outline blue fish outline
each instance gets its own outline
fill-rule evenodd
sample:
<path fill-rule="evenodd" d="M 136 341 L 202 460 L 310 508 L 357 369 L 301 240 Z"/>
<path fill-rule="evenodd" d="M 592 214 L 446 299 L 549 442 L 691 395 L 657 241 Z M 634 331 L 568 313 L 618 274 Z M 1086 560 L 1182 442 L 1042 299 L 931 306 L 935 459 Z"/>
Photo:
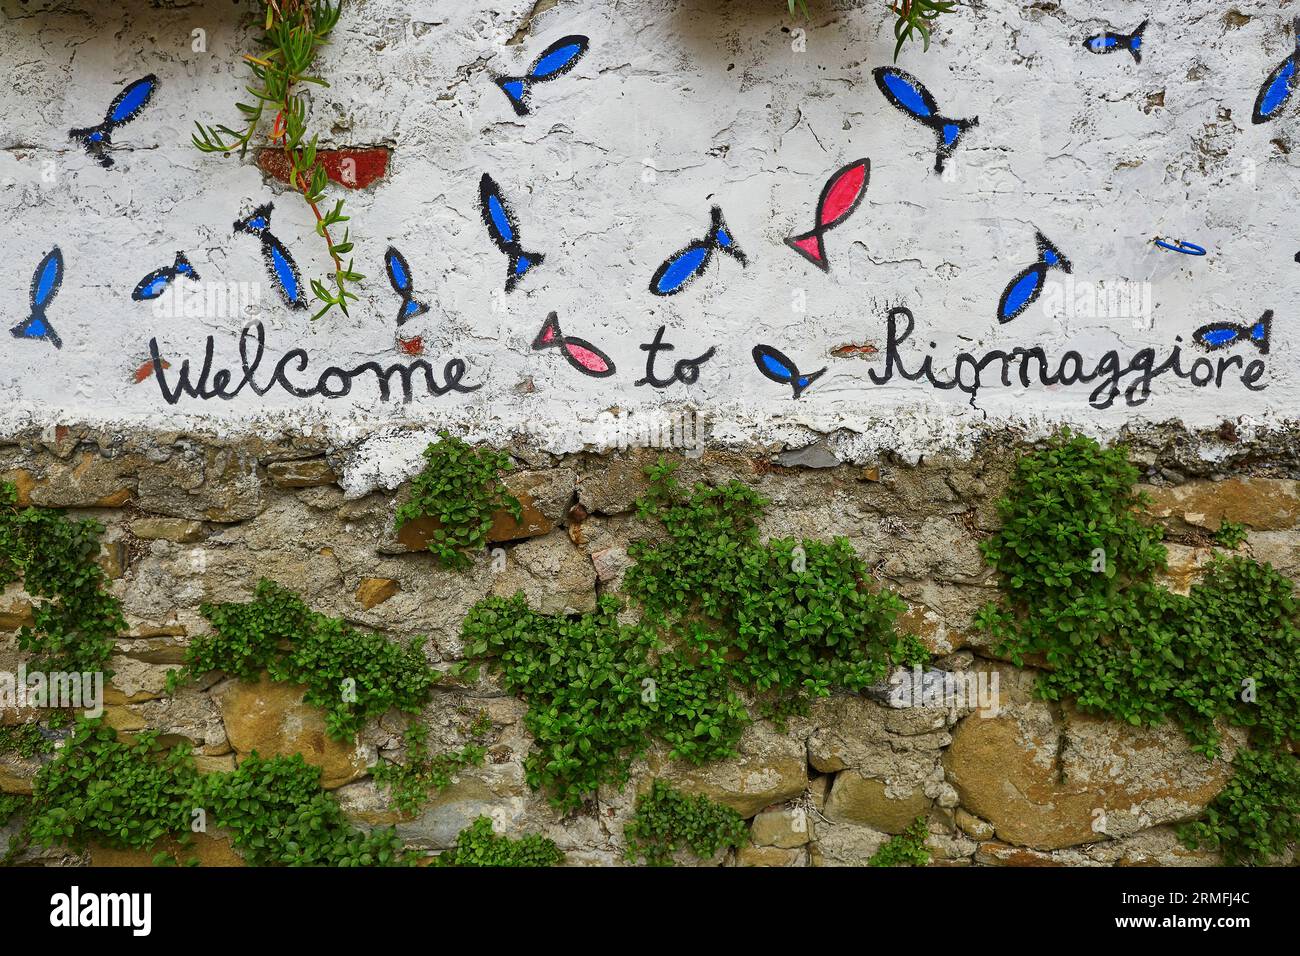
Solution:
<path fill-rule="evenodd" d="M 131 294 L 133 301 L 148 301 L 159 297 L 176 277 L 184 276 L 194 281 L 200 281 L 200 276 L 194 269 L 183 251 L 176 251 L 173 266 L 159 268 L 151 272 L 141 279 Z"/>
<path fill-rule="evenodd" d="M 571 71 L 584 56 L 589 46 L 589 38 L 582 35 L 568 35 L 554 42 L 540 53 L 523 76 L 500 76 L 493 79 L 506 95 L 516 114 L 520 116 L 530 115 L 531 110 L 529 103 L 532 87 L 538 83 L 551 81 Z"/>
<path fill-rule="evenodd" d="M 649 290 L 652 294 L 663 297 L 675 295 L 683 291 L 706 270 L 715 252 L 720 251 L 734 258 L 745 268 L 748 264 L 748 258 L 736 242 L 733 234 L 725 221 L 720 206 L 713 205 L 710 214 L 710 228 L 706 237 L 692 242 L 666 258 L 655 271 L 649 283 Z"/>
<path fill-rule="evenodd" d="M 518 225 L 510 206 L 505 200 L 497 183 L 489 174 L 483 173 L 480 183 L 480 212 L 490 236 L 499 249 L 508 256 L 508 262 L 505 291 L 512 292 L 520 280 L 534 267 L 545 261 L 545 254 L 526 251 L 520 242 Z"/>
<path fill-rule="evenodd" d="M 407 259 L 391 244 L 384 253 L 385 269 L 391 286 L 401 299 L 396 321 L 399 328 L 409 320 L 429 312 L 429 305 L 415 298 L 412 275 Z"/>
<path fill-rule="evenodd" d="M 934 98 L 928 89 L 914 76 L 896 67 L 878 67 L 873 72 L 877 86 L 890 104 L 936 134 L 937 146 L 935 172 L 941 173 L 947 160 L 955 151 L 964 133 L 979 124 L 978 116 L 968 119 L 952 119 L 941 116 Z"/>
<path fill-rule="evenodd" d="M 236 234 L 243 233 L 257 237 L 260 241 L 263 259 L 269 277 L 278 289 L 285 304 L 292 309 L 303 310 L 308 307 L 299 270 L 292 256 L 280 240 L 270 232 L 273 202 L 267 202 L 258 206 L 248 215 L 234 223 L 233 229 Z"/>
<path fill-rule="evenodd" d="M 1088 51 L 1095 54 L 1106 55 L 1126 49 L 1131 53 L 1136 63 L 1140 64 L 1142 60 L 1141 49 L 1145 30 L 1149 24 L 1149 18 L 1144 20 L 1132 33 L 1124 34 L 1109 31 L 1086 38 L 1082 44 Z"/>
<path fill-rule="evenodd" d="M 156 75 L 151 73 L 132 82 L 122 89 L 111 103 L 102 122 L 91 127 L 69 130 L 69 136 L 81 142 L 87 153 L 104 167 L 111 168 L 115 161 L 105 151 L 111 144 L 112 133 L 115 129 L 128 123 L 139 115 L 151 100 L 159 84 Z"/>
<path fill-rule="evenodd" d="M 1072 274 L 1072 264 L 1040 230 L 1036 230 L 1036 239 L 1038 250 L 1038 261 L 1024 269 L 1013 278 L 1002 294 L 998 308 L 998 319 L 1001 324 L 1005 324 L 1020 316 L 1039 298 L 1048 269 L 1058 269 L 1068 274 Z M 1032 277 L 1037 277 L 1031 288 L 1023 285 Z"/>
<path fill-rule="evenodd" d="M 11 328 L 11 334 L 14 338 L 49 341 L 57 350 L 62 348 L 62 340 L 50 324 L 46 314 L 47 307 L 56 296 L 63 282 L 64 262 L 61 249 L 57 245 L 41 259 L 34 272 L 30 286 L 30 313 L 28 318 Z"/>
<path fill-rule="evenodd" d="M 1257 125 L 1275 120 L 1289 101 L 1300 82 L 1300 17 L 1296 17 L 1293 23 L 1296 45 L 1295 50 L 1272 71 L 1262 86 L 1255 102 L 1252 114 L 1252 122 Z"/>
<path fill-rule="evenodd" d="M 1241 342 L 1248 342 L 1256 347 L 1262 355 L 1269 355 L 1271 327 L 1274 316 L 1274 310 L 1265 310 L 1260 320 L 1248 326 L 1242 323 L 1226 322 L 1209 323 L 1197 329 L 1192 336 L 1197 345 L 1209 352 L 1231 347 Z"/>
<path fill-rule="evenodd" d="M 804 391 L 826 372 L 826 366 L 816 372 L 801 374 L 792 359 L 772 346 L 759 344 L 753 347 L 751 354 L 757 368 L 763 376 L 777 383 L 790 385 L 793 391 L 793 399 L 798 400 Z"/>

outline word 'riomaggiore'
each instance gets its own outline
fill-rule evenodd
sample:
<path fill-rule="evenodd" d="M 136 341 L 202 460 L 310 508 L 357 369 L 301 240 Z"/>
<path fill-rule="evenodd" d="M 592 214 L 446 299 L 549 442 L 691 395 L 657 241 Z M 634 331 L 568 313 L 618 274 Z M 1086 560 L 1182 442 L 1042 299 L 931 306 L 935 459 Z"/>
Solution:
<path fill-rule="evenodd" d="M 924 379 L 937 390 L 957 389 L 969 395 L 972 405 L 980 388 L 993 384 L 1012 386 L 1012 368 L 1017 365 L 1019 385 L 1028 388 L 1033 380 L 1045 386 L 1098 383 L 1089 396 L 1089 404 L 1098 409 L 1109 409 L 1121 394 L 1129 407 L 1143 405 L 1150 397 L 1152 382 L 1161 375 L 1172 374 L 1198 387 L 1221 388 L 1227 371 L 1237 366 L 1241 384 L 1251 391 L 1262 391 L 1268 385 L 1259 381 L 1267 368 L 1262 358 L 1247 362 L 1237 354 L 1214 359 L 1199 357 L 1184 369 L 1182 349 L 1177 343 L 1160 363 L 1153 348 L 1140 349 L 1124 361 L 1117 350 L 1107 351 L 1088 370 L 1079 351 L 1064 351 L 1052 372 L 1049 358 L 1041 346 L 988 351 L 980 358 L 966 351 L 956 355 L 954 375 L 948 380 L 935 375 L 932 355 L 925 356 L 916 371 L 907 371 L 900 348 L 913 332 L 916 324 L 910 309 L 896 308 L 888 314 L 884 372 L 867 371 L 874 385 L 888 384 L 896 375 L 908 381 Z M 989 366 L 1000 367 L 999 376 L 991 383 L 984 379 Z"/>

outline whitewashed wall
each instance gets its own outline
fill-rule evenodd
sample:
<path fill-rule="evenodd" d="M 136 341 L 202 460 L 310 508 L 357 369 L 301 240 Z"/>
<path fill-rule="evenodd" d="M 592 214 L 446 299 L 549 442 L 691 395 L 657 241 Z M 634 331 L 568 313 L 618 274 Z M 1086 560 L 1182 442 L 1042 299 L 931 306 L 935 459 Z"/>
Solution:
<path fill-rule="evenodd" d="M 391 145 L 389 177 L 347 197 L 358 268 L 369 277 L 349 318 L 335 312 L 315 324 L 282 306 L 267 281 L 256 238 L 232 234 L 232 221 L 273 199 L 273 228 L 309 279 L 324 273 L 325 257 L 304 204 L 248 162 L 201 154 L 188 143 L 193 121 L 234 123 L 248 41 L 235 6 L 222 0 L 156 9 L 141 1 L 96 4 L 1 0 L 0 227 L 4 236 L 0 313 L 5 329 L 27 318 L 32 270 L 54 245 L 64 253 L 64 282 L 47 315 L 64 343 L 0 336 L 0 432 L 59 422 L 232 431 L 325 427 L 366 450 L 368 480 L 388 482 L 408 470 L 428 431 L 447 424 L 476 440 L 504 441 L 520 433 L 557 452 L 607 441 L 611 413 L 669 414 L 697 409 L 717 442 L 804 442 L 824 431 L 844 458 L 886 447 L 913 454 L 965 444 L 983 429 L 1069 422 L 1102 434 L 1134 421 L 1268 426 L 1294 418 L 1300 383 L 1295 367 L 1295 289 L 1300 276 L 1300 94 L 1272 123 L 1252 124 L 1251 111 L 1265 78 L 1296 49 L 1291 20 L 1300 4 L 1171 0 L 1051 3 L 982 0 L 945 19 L 929 52 L 910 46 L 897 64 L 927 85 L 945 116 L 980 121 L 964 134 L 943 176 L 934 173 L 935 135 L 886 102 L 870 71 L 892 63 L 892 33 L 883 3 L 813 0 L 808 21 L 788 17 L 780 0 L 564 0 L 529 21 L 533 0 L 473 4 L 434 0 L 353 0 L 319 69 L 334 85 L 313 95 L 312 123 L 329 146 Z M 391 243 L 404 253 L 431 311 L 400 330 L 422 338 L 439 382 L 448 359 L 463 359 L 473 392 L 380 402 L 373 377 L 359 376 L 348 396 L 331 400 L 244 389 L 235 400 L 164 399 L 158 380 L 132 381 L 156 338 L 171 383 L 187 357 L 195 378 L 211 335 L 218 368 L 239 369 L 238 333 L 251 319 L 264 323 L 266 355 L 255 380 L 264 385 L 286 350 L 305 348 L 309 370 L 288 377 L 309 388 L 326 368 L 414 361 L 398 349 L 397 298 L 384 277 L 382 255 Z M 1148 346 L 1158 366 L 1179 346 L 1183 365 L 1240 355 L 1219 382 L 1198 388 L 1169 371 L 1155 379 L 1144 404 L 1090 402 L 1096 384 L 1002 386 L 994 366 L 976 396 L 887 375 L 887 312 L 906 306 L 917 326 L 898 354 L 909 372 L 931 355 L 936 377 L 951 378 L 958 353 L 1042 346 L 1053 367 L 1073 349 L 1089 371 L 1113 349 L 1122 367 Z M 142 276 L 170 262 L 183 249 L 205 281 L 249 284 L 261 301 L 248 315 L 164 315 L 129 295 Z M 826 238 L 832 270 L 823 275 L 781 241 L 812 227 L 816 198 L 833 170 L 862 156 L 872 161 L 866 201 Z M 670 299 L 648 293 L 649 278 L 666 256 L 705 233 L 716 203 L 750 263 L 719 255 L 695 284 Z M 487 171 L 512 200 L 525 247 L 547 257 L 510 295 L 502 295 L 506 264 L 480 219 L 478 189 Z M 492 77 L 520 73 L 547 44 L 569 33 L 589 36 L 589 51 L 572 73 L 536 88 L 532 115 L 516 117 Z M 150 72 L 160 85 L 141 116 L 114 133 L 113 168 L 97 165 L 67 131 L 96 123 L 123 85 Z M 1035 258 L 1040 229 L 1074 265 L 1014 322 L 998 322 L 999 296 Z M 612 377 L 590 378 L 531 342 L 552 310 L 565 333 L 598 345 L 618 367 Z M 644 386 L 646 351 L 660 324 L 676 351 L 656 368 L 717 348 L 692 385 Z M 1248 342 L 1208 355 L 1191 341 L 1207 322 L 1255 323 L 1274 310 L 1268 354 Z M 828 370 L 800 396 L 759 374 L 750 350 L 759 343 L 784 351 L 803 371 Z M 1082 41 L 1109 28 L 1127 33 L 1148 17 L 1142 56 L 1089 54 Z M 1092 315 L 1099 289 L 1137 289 L 1138 315 Z M 1156 248 L 1156 235 L 1196 243 L 1208 252 L 1196 258 Z M 835 357 L 844 344 L 874 344 L 874 357 Z"/>

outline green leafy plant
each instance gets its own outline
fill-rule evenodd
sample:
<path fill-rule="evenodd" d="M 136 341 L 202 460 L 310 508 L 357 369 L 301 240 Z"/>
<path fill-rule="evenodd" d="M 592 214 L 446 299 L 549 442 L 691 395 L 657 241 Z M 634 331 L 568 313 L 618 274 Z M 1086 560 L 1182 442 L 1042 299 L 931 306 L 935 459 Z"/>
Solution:
<path fill-rule="evenodd" d="M 521 594 L 509 599 L 491 597 L 472 607 L 462 626 L 469 661 L 489 657 L 502 672 L 505 689 L 523 697 L 530 705 L 523 722 L 534 737 L 534 746 L 524 761 L 528 782 L 534 789 L 550 788 L 556 806 L 571 811 L 603 784 L 624 784 L 631 761 L 644 752 L 653 734 L 671 740 L 674 756 L 698 762 L 730 755 L 748 719 L 744 707 L 728 686 L 718 660 L 695 664 L 669 651 L 655 668 L 649 657 L 657 642 L 651 630 L 618 622 L 619 604 L 609 596 L 600 598 L 596 611 L 573 618 L 543 615 L 529 609 Z M 474 676 L 475 665 L 461 670 L 463 675 Z"/>
<path fill-rule="evenodd" d="M 895 63 L 904 45 L 919 34 L 923 42 L 923 49 L 928 51 L 934 22 L 941 14 L 953 12 L 957 5 L 956 0 L 893 0 L 889 7 L 897 17 L 894 27 L 896 42 L 894 57 Z"/>
<path fill-rule="evenodd" d="M 458 834 L 456 846 L 435 858 L 434 865 L 445 867 L 547 867 L 556 866 L 563 862 L 564 856 L 553 841 L 538 834 L 529 834 L 517 839 L 494 834 L 491 820 L 483 815 Z"/>
<path fill-rule="evenodd" d="M 53 742 L 42 734 L 37 723 L 32 721 L 0 727 L 0 754 L 12 754 L 28 759 L 53 752 Z"/>
<path fill-rule="evenodd" d="M 1047 663 L 1038 691 L 1047 700 L 1073 699 L 1081 708 L 1140 726 L 1175 720 L 1199 751 L 1211 758 L 1219 751 L 1218 720 L 1248 729 L 1251 747 L 1294 761 L 1284 750 L 1287 740 L 1300 738 L 1300 637 L 1291 582 L 1271 567 L 1240 556 L 1216 556 L 1187 596 L 1170 591 L 1155 579 L 1167 560 L 1161 529 L 1142 520 L 1146 501 L 1131 491 L 1137 475 L 1122 447 L 1103 451 L 1094 440 L 1064 432 L 1045 449 L 1019 458 L 1007 498 L 1000 503 L 1003 528 L 981 544 L 988 559 L 1000 573 L 1003 599 L 981 611 L 976 622 L 1018 666 L 1030 655 Z M 1271 813 L 1286 814 L 1287 803 L 1271 785 L 1248 799 L 1239 795 L 1217 813 L 1225 821 L 1242 815 L 1232 807 L 1268 805 Z M 1218 832 L 1227 857 L 1253 860 L 1256 851 L 1249 842 L 1235 843 L 1231 827 Z M 1296 779 L 1286 774 L 1271 775 L 1283 788 Z"/>
<path fill-rule="evenodd" d="M 1224 519 L 1213 535 L 1215 543 L 1224 548 L 1235 549 L 1241 546 L 1247 538 L 1247 531 L 1244 525 Z"/>
<path fill-rule="evenodd" d="M 427 745 L 428 727 L 414 722 L 404 733 L 405 753 L 404 762 L 381 761 L 372 771 L 376 784 L 390 790 L 393 804 L 404 814 L 414 814 L 423 805 L 431 791 L 442 790 L 452 783 L 454 773 L 467 767 L 481 764 L 486 754 L 484 747 L 474 744 L 467 744 L 459 750 L 431 756 Z"/>
<path fill-rule="evenodd" d="M 924 866 L 930 864 L 931 856 L 924 844 L 928 836 L 926 820 L 924 816 L 919 816 L 902 833 L 894 835 L 879 848 L 868 861 L 868 865 L 875 867 Z"/>
<path fill-rule="evenodd" d="M 194 788 L 194 804 L 208 810 L 209 824 L 227 829 L 233 845 L 251 865 L 336 866 L 389 866 L 414 864 L 414 855 L 404 849 L 393 828 L 382 828 L 366 833 L 351 826 L 334 798 L 320 788 L 320 768 L 308 765 L 299 754 L 262 759 L 253 753 L 234 772 L 205 775 Z"/>
<path fill-rule="evenodd" d="M 906 605 L 889 591 L 877 590 L 864 564 L 844 538 L 829 542 L 777 539 L 760 544 L 756 521 L 767 501 L 738 481 L 716 488 L 699 485 L 689 492 L 674 478 L 675 464 L 650 467 L 651 488 L 638 505 L 639 516 L 657 521 L 664 531 L 662 537 L 634 542 L 628 552 L 637 562 L 626 574 L 626 586 L 646 610 L 647 621 L 664 630 L 681 629 L 687 644 L 699 652 L 728 660 L 729 677 L 770 696 L 767 710 L 777 716 L 802 710 L 810 696 L 827 696 L 834 686 L 858 691 L 885 678 L 890 662 L 929 660 L 919 642 L 898 635 L 894 624 Z M 692 618 L 707 621 L 711 627 L 677 627 Z"/>
<path fill-rule="evenodd" d="M 350 826 L 334 798 L 320 787 L 320 768 L 307 765 L 300 754 L 263 759 L 253 753 L 234 772 L 199 775 L 187 744 L 163 749 L 154 732 L 144 732 L 125 742 L 101 719 L 78 719 L 68 740 L 35 777 L 32 796 L 25 806 L 14 802 L 13 809 L 27 816 L 21 836 L 10 844 L 9 860 L 31 843 L 42 846 L 60 844 L 82 849 L 91 844 L 137 850 L 151 848 L 168 836 L 183 846 L 192 841 L 191 824 L 198 809 L 205 812 L 207 826 L 226 829 L 235 848 L 253 865 L 400 865 L 415 862 L 391 827 L 367 833 Z M 156 865 L 173 865 L 179 861 L 165 850 L 153 858 Z"/>
<path fill-rule="evenodd" d="M 351 258 L 345 267 L 342 257 L 354 250 L 345 226 L 343 237 L 336 242 L 330 230 L 350 220 L 343 212 L 343 200 L 336 201 L 334 208 L 322 211 L 327 183 L 326 167 L 317 163 L 318 135 L 307 141 L 307 99 L 297 89 L 304 83 L 325 87 L 330 84 L 310 71 L 318 49 L 327 43 L 342 13 L 342 0 L 266 0 L 263 35 L 259 38 L 260 55 L 245 54 L 244 59 L 253 75 L 253 83 L 246 87 L 255 102 L 235 104 L 245 123 L 239 130 L 224 125 L 208 126 L 195 122 L 198 132 L 191 137 L 196 148 L 207 153 L 246 154 L 270 109 L 274 114 L 268 141 L 284 150 L 291 186 L 301 194 L 315 217 L 317 234 L 325 241 L 333 266 L 333 292 L 320 280 L 312 280 L 313 293 L 323 306 L 312 318 L 317 319 L 336 306 L 347 316 L 349 300 L 358 298 L 346 285 L 363 281 L 364 276 L 354 271 Z"/>
<path fill-rule="evenodd" d="M 41 768 L 34 780 L 32 808 L 24 835 L 38 845 L 66 844 L 80 850 L 90 843 L 129 849 L 144 849 L 168 834 L 188 832 L 194 803 L 192 790 L 198 777 L 187 745 L 164 749 L 157 741 L 157 733 L 139 733 L 132 742 L 119 741 L 115 731 L 100 719 L 80 718 L 55 759 Z"/>
<path fill-rule="evenodd" d="M 311 611 L 295 594 L 265 578 L 258 584 L 253 602 L 206 604 L 200 610 L 214 627 L 214 634 L 195 637 L 188 649 L 184 668 L 168 675 L 169 689 L 182 680 L 193 680 L 214 669 L 245 680 L 255 679 L 264 669 L 273 680 L 306 685 L 305 701 L 325 709 L 327 731 L 337 739 L 348 739 L 368 720 L 393 708 L 417 714 L 439 676 L 426 661 L 419 643 L 406 648 L 378 634 L 357 631 L 342 620 Z"/>
<path fill-rule="evenodd" d="M 703 795 L 689 796 L 680 792 L 664 781 L 655 779 L 649 791 L 638 796 L 633 817 L 625 827 L 627 862 L 634 862 L 641 856 L 652 866 L 671 865 L 672 853 L 687 847 L 699 858 L 706 860 L 725 847 L 740 848 L 748 841 L 748 830 L 744 820 L 737 811 L 717 803 Z"/>
<path fill-rule="evenodd" d="M 1208 807 L 1202 820 L 1181 826 L 1179 833 L 1185 844 L 1194 849 L 1202 846 L 1222 851 L 1228 865 L 1250 863 L 1282 857 L 1290 847 L 1300 843 L 1300 760 L 1287 753 L 1242 749 L 1234 758 L 1234 776 Z"/>
<path fill-rule="evenodd" d="M 410 498 L 396 511 L 396 527 L 400 530 L 406 523 L 423 518 L 435 518 L 438 524 L 428 539 L 428 547 L 442 565 L 454 569 L 470 567 L 469 553 L 484 547 L 497 510 L 506 510 L 517 520 L 522 519 L 522 506 L 501 481 L 500 474 L 514 467 L 508 454 L 475 448 L 442 430 L 439 442 L 430 444 L 423 453 L 426 463 L 422 471 L 411 482 Z"/>
<path fill-rule="evenodd" d="M 117 636 L 128 629 L 118 601 L 107 592 L 108 578 L 98 562 L 103 526 L 92 520 L 72 520 L 59 510 L 18 506 L 17 488 L 11 483 L 0 481 L 0 588 L 21 579 L 26 592 L 42 600 L 33 610 L 34 623 L 19 629 L 19 648 L 35 655 L 27 662 L 31 670 L 112 674 L 106 667 Z"/>
<path fill-rule="evenodd" d="M 30 809 L 31 799 L 30 795 L 20 794 L 0 793 L 0 827 L 7 826 L 11 820 L 18 816 L 26 816 Z"/>

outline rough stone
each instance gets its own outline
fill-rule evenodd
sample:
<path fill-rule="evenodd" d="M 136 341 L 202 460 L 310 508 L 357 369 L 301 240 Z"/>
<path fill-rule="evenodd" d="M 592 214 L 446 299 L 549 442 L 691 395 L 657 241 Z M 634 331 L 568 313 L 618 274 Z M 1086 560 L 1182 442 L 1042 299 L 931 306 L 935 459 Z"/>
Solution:
<path fill-rule="evenodd" d="M 256 684 L 230 680 L 219 698 L 227 735 L 241 762 L 255 750 L 261 757 L 301 753 L 307 762 L 322 768 L 322 786 L 330 790 L 365 775 L 368 765 L 366 755 L 352 742 L 340 742 L 328 736 L 321 708 L 304 704 L 304 687 L 273 682 L 264 676 Z"/>
<path fill-rule="evenodd" d="M 567 535 L 557 530 L 547 537 L 523 542 L 509 550 L 506 568 L 493 579 L 491 594 L 508 597 L 521 590 L 524 594 L 530 607 L 545 614 L 580 613 L 595 610 L 597 600 L 595 571 L 590 561 L 572 544 Z"/>
<path fill-rule="evenodd" d="M 1294 480 L 1253 477 L 1233 477 L 1218 482 L 1194 481 L 1174 486 L 1141 485 L 1137 490 L 1146 492 L 1152 498 L 1151 513 L 1157 517 L 1174 519 L 1175 528 L 1197 528 L 1216 531 L 1224 520 L 1245 525 L 1257 531 L 1272 531 L 1293 529 L 1300 518 L 1300 483 Z"/>
<path fill-rule="evenodd" d="M 1009 692 L 998 717 L 969 716 L 959 724 L 942 762 L 966 809 L 992 823 L 1000 841 L 1047 851 L 1129 834 L 1150 826 L 1196 818 L 1231 775 L 1231 759 L 1241 735 L 1236 730 L 1224 734 L 1224 754 L 1212 763 L 1192 752 L 1183 732 L 1173 725 L 1141 729 L 1079 713 L 1067 705 L 1059 719 L 1047 703 L 1033 699 L 1012 700 L 1016 691 Z M 1004 686 L 1011 683 L 1003 669 Z"/>
<path fill-rule="evenodd" d="M 807 813 L 801 808 L 770 810 L 758 813 L 752 820 L 751 829 L 751 838 L 756 846 L 763 847 L 796 848 L 809 842 L 812 824 Z"/>
<path fill-rule="evenodd" d="M 652 754 L 647 760 L 652 776 L 660 776 L 684 792 L 704 795 L 736 810 L 745 818 L 750 818 L 769 806 L 801 796 L 807 785 L 807 766 L 801 741 L 777 733 L 758 724 L 748 727 L 738 746 L 739 757 L 699 766 L 665 760 L 660 754 Z M 651 780 L 645 779 L 639 789 L 648 789 Z"/>
<path fill-rule="evenodd" d="M 920 791 L 904 792 L 896 796 L 885 782 L 866 777 L 854 770 L 844 770 L 836 775 L 824 812 L 827 819 L 837 822 L 864 825 L 893 834 L 902 832 L 930 808 L 930 800 Z"/>
<path fill-rule="evenodd" d="M 809 845 L 810 865 L 817 867 L 864 866 L 890 837 L 887 833 L 864 826 L 846 823 L 835 823 L 818 827 L 817 840 Z"/>
<path fill-rule="evenodd" d="M 401 590 L 399 582 L 389 578 L 364 578 L 358 587 L 355 596 L 357 601 L 364 609 L 369 610 L 388 600 Z"/>
<path fill-rule="evenodd" d="M 130 531 L 135 537 L 145 540 L 162 540 L 177 543 L 192 543 L 204 539 L 204 524 L 200 521 L 172 518 L 142 518 L 130 523 Z"/>
<path fill-rule="evenodd" d="M 769 846 L 744 846 L 736 851 L 735 865 L 745 867 L 796 867 L 806 865 L 807 855 L 804 850 Z"/>
<path fill-rule="evenodd" d="M 90 865 L 96 867 L 154 867 L 154 858 L 160 853 L 167 853 L 182 865 L 187 865 L 190 860 L 198 860 L 197 865 L 204 867 L 240 867 L 246 865 L 242 857 L 231 845 L 227 834 L 219 829 L 209 833 L 190 834 L 192 843 L 182 847 L 174 838 L 168 837 L 146 849 L 133 849 L 115 848 L 94 844 L 90 848 Z"/>
<path fill-rule="evenodd" d="M 266 467 L 273 486 L 285 489 L 298 489 L 334 485 L 337 481 L 337 476 L 327 461 L 322 458 L 272 462 Z"/>

